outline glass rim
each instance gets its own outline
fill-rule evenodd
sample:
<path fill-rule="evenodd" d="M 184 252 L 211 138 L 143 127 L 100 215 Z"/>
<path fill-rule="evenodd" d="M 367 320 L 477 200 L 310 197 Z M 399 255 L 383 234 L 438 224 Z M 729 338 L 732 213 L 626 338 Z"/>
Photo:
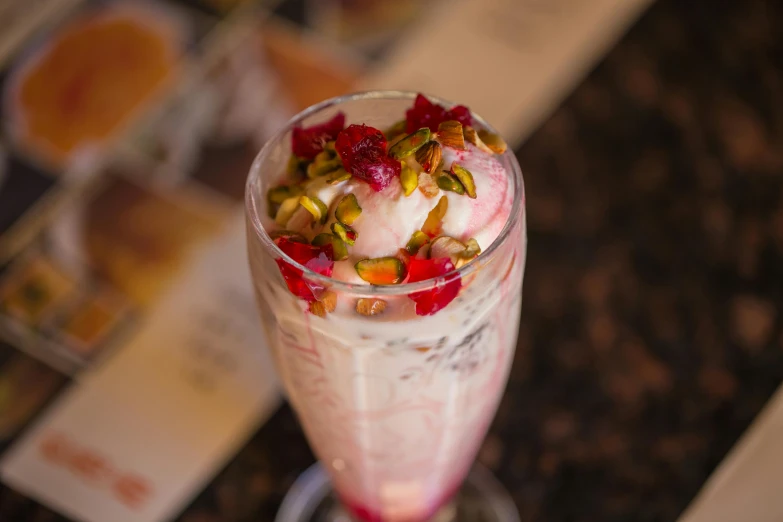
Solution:
<path fill-rule="evenodd" d="M 245 187 L 245 211 L 251 222 L 255 235 L 264 247 L 297 269 L 302 271 L 308 280 L 317 282 L 331 289 L 364 297 L 391 296 L 404 295 L 442 285 L 456 278 L 470 275 L 481 267 L 481 260 L 492 256 L 510 235 L 513 228 L 521 218 L 524 184 L 521 168 L 515 156 L 509 149 L 501 155 L 510 160 L 513 185 L 515 191 L 509 216 L 497 237 L 481 254 L 466 264 L 443 275 L 417 282 L 392 285 L 374 285 L 367 283 L 351 283 L 317 273 L 295 261 L 278 247 L 263 226 L 261 216 L 260 208 L 262 194 L 254 194 L 252 188 L 259 177 L 262 165 L 275 143 L 293 128 L 307 118 L 325 109 L 351 101 L 375 99 L 384 99 L 413 100 L 419 93 L 414 91 L 394 90 L 373 90 L 353 93 L 330 98 L 309 107 L 295 115 L 265 143 L 255 158 L 249 172 Z M 471 116 L 484 128 L 492 132 L 498 132 L 480 116 L 471 111 Z M 424 94 L 427 98 L 436 103 L 451 107 L 458 104 L 439 97 Z"/>

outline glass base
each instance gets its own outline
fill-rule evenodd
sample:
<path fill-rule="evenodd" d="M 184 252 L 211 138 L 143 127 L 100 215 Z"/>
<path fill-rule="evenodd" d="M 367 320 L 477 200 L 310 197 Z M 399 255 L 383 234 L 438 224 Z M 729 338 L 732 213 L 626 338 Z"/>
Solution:
<path fill-rule="evenodd" d="M 453 501 L 445 506 L 432 518 L 430 522 L 520 522 L 519 514 L 511 498 L 502 486 L 486 468 L 476 465 L 469 475 L 462 488 Z M 333 494 L 328 477 L 319 464 L 314 464 L 299 477 L 286 496 L 276 517 L 275 522 L 353 522 Z"/>

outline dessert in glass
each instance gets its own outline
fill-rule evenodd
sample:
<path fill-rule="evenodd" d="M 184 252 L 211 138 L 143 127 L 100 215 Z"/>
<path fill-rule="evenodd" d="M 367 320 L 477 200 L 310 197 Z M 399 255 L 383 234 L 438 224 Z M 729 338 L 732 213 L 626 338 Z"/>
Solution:
<path fill-rule="evenodd" d="M 524 191 L 520 167 L 500 136 L 468 108 L 416 93 L 379 91 L 334 98 L 303 111 L 263 148 L 252 167 L 246 190 L 249 262 L 266 338 L 289 400 L 322 467 L 303 476 L 284 503 L 277 520 L 345 520 L 391 522 L 419 522 L 465 518 L 457 493 L 465 480 L 502 396 L 517 340 L 526 247 Z M 487 472 L 477 472 L 468 479 L 480 496 L 495 496 L 496 506 L 483 508 L 489 519 L 518 520 Z M 340 507 L 318 515 L 309 497 L 325 495 L 326 477 Z"/>

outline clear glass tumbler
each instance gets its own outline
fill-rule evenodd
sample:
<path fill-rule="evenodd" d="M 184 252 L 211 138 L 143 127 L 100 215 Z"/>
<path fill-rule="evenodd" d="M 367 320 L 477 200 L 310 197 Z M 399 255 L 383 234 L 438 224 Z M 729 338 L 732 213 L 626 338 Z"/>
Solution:
<path fill-rule="evenodd" d="M 301 112 L 263 148 L 252 167 L 246 187 L 249 263 L 266 338 L 288 398 L 341 506 L 320 516 L 308 496 L 324 496 L 314 486 L 312 473 L 294 488 L 295 501 L 288 498 L 277 520 L 346 520 L 390 522 L 417 522 L 461 518 L 453 500 L 468 474 L 503 393 L 517 340 L 526 249 L 524 189 L 520 167 L 510 151 L 498 157 L 511 179 L 509 184 L 514 196 L 511 213 L 497 240 L 476 259 L 440 279 L 390 286 L 355 285 L 335 280 L 308 270 L 281 252 L 267 233 L 266 191 L 284 174 L 289 157 L 291 128 L 326 121 L 338 111 L 345 112 L 348 123 L 361 122 L 381 129 L 392 125 L 412 104 L 415 93 L 385 91 L 356 94 L 328 100 Z M 307 312 L 307 304 L 290 293 L 279 269 L 279 262 L 295 268 L 312 289 L 328 289 L 338 296 L 335 312 L 322 317 Z M 416 316 L 407 295 L 447 285 L 460 277 L 462 288 L 457 298 L 433 316 Z M 383 314 L 363 316 L 354 310 L 359 299 L 381 299 L 387 304 Z M 494 506 L 486 519 L 516 520 L 511 509 Z M 474 488 L 479 497 L 491 490 L 485 480 Z M 492 129 L 477 115 L 477 125 Z M 436 102 L 450 107 L 455 104 L 434 98 Z"/>

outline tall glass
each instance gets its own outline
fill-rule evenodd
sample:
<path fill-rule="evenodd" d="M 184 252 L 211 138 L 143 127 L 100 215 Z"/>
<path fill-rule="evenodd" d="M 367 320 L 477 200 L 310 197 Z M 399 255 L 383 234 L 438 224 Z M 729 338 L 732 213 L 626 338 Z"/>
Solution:
<path fill-rule="evenodd" d="M 415 93 L 384 91 L 358 94 L 332 99 L 305 110 L 264 146 L 251 169 L 246 189 L 249 261 L 266 338 L 290 402 L 341 503 L 356 521 L 419 522 L 430 520 L 453 498 L 469 471 L 504 390 L 517 339 L 526 248 L 524 191 L 521 171 L 514 155 L 508 152 L 499 157 L 509 175 L 514 198 L 510 215 L 497 240 L 473 261 L 440 279 L 392 286 L 353 285 L 313 273 L 281 252 L 267 234 L 266 190 L 278 182 L 289 160 L 291 128 L 325 121 L 341 110 L 349 123 L 358 122 L 385 129 L 399 119 L 412 104 Z M 328 289 L 337 295 L 336 311 L 323 317 L 308 313 L 306 304 L 290 293 L 277 265 L 280 261 L 302 271 L 304 280 L 315 290 Z M 444 309 L 431 316 L 416 316 L 409 294 L 438 287 L 461 277 L 462 293 Z M 382 299 L 387 305 L 383 313 L 375 316 L 361 315 L 354 310 L 359 299 Z M 479 126 L 492 128 L 475 115 Z M 447 107 L 453 103 L 434 99 Z"/>

